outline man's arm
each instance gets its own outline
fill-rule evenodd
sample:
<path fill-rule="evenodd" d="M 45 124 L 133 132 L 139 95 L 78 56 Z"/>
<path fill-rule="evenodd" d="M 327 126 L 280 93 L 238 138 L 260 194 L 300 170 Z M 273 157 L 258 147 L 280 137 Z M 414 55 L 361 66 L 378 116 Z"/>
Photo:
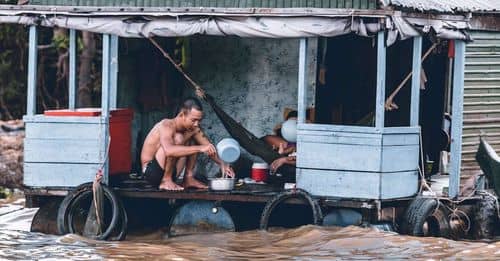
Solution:
<path fill-rule="evenodd" d="M 193 138 L 196 142 L 198 144 L 203 146 L 204 145 L 213 145 L 202 131 L 200 128 L 198 128 L 193 136 Z M 217 153 L 213 153 L 212 155 L 208 154 L 209 157 L 217 163 L 219 164 L 223 163 L 218 156 Z"/>
<path fill-rule="evenodd" d="M 234 171 L 233 170 L 229 165 L 225 163 L 218 157 L 217 153 L 213 153 L 212 155 L 208 154 L 209 157 L 218 164 L 220 165 L 222 173 L 224 174 L 224 173 L 230 176 L 230 177 L 234 177 L 235 175 Z M 193 138 L 198 144 L 203 145 L 210 145 L 214 146 L 212 144 L 205 135 L 200 128 L 198 128 L 193 136 Z"/>
<path fill-rule="evenodd" d="M 188 156 L 193 154 L 202 152 L 209 154 L 216 154 L 213 145 L 211 146 L 204 145 L 194 146 L 176 145 L 174 139 L 175 132 L 173 126 L 168 122 L 162 122 L 159 130 L 160 138 L 160 144 L 164 152 L 167 157 L 179 157 Z"/>
<path fill-rule="evenodd" d="M 285 164 L 294 165 L 296 165 L 296 156 L 289 156 L 285 157 L 279 158 L 272 162 L 271 165 L 271 172 L 274 173 L 276 172 L 278 168 Z"/>

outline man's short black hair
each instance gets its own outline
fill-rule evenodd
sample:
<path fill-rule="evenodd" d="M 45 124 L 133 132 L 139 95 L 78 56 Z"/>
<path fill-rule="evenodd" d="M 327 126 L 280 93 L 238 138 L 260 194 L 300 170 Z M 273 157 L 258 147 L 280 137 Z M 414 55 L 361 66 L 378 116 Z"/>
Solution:
<path fill-rule="evenodd" d="M 200 101 L 197 99 L 193 97 L 189 97 L 185 99 L 181 105 L 180 111 L 179 112 L 183 111 L 185 112 L 189 112 L 193 109 L 195 109 L 199 111 L 203 111 L 202 105 Z"/>

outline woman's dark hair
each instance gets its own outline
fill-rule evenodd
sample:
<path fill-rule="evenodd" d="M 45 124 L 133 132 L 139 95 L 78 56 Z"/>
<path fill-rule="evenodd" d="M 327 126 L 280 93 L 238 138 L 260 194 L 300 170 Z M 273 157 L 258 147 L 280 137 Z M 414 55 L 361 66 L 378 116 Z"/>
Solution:
<path fill-rule="evenodd" d="M 297 118 L 298 116 L 298 112 L 295 110 L 290 111 L 286 116 L 286 119 L 284 120 L 288 120 L 288 119 L 293 117 Z"/>
<path fill-rule="evenodd" d="M 298 112 L 295 110 L 290 111 L 286 116 L 286 119 L 284 120 L 288 120 L 288 119 L 293 117 L 297 118 L 298 116 Z M 309 108 L 307 111 L 306 109 L 306 119 L 310 119 L 311 110 L 310 112 Z"/>

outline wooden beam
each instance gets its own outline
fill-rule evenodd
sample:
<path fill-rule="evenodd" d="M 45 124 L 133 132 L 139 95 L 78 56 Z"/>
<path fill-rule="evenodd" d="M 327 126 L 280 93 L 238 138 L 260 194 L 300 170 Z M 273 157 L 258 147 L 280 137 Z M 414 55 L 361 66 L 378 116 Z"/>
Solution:
<path fill-rule="evenodd" d="M 68 96 L 68 107 L 70 110 L 74 110 L 76 106 L 75 107 L 76 101 L 76 51 L 77 53 L 76 44 L 76 32 L 74 29 L 70 29 L 69 32 L 69 73 Z"/>
<path fill-rule="evenodd" d="M 110 109 L 116 109 L 117 107 L 117 86 L 119 66 L 118 55 L 119 41 L 119 37 L 116 35 L 111 35 L 110 52 L 110 95 L 109 99 L 110 101 Z"/>
<path fill-rule="evenodd" d="M 462 151 L 462 138 L 463 116 L 464 73 L 465 63 L 465 51 L 466 45 L 464 41 L 456 40 L 455 45 L 454 73 L 453 78 L 453 90 L 452 99 L 453 103 L 452 108 L 452 119 L 451 142 L 450 176 L 449 183 L 449 197 L 454 198 L 458 197 L 460 184 L 460 174 Z"/>
<path fill-rule="evenodd" d="M 419 105 L 421 78 L 421 66 L 422 60 L 421 56 L 422 52 L 422 36 L 418 36 L 413 38 L 413 67 L 411 91 L 411 97 L 410 120 L 410 126 L 419 126 Z"/>
<path fill-rule="evenodd" d="M 109 131 L 110 101 L 110 38 L 110 34 L 103 34 L 102 59 L 102 76 L 101 115 L 103 122 L 106 126 L 103 128 L 104 130 L 102 152 L 104 152 L 100 155 L 104 155 L 103 164 L 103 178 L 104 184 L 108 184 L 109 180 L 109 151 L 110 135 Z"/>
<path fill-rule="evenodd" d="M 393 10 L 371 9 L 331 8 L 310 8 L 306 7 L 292 8 L 237 8 L 213 7 L 207 8 L 206 6 L 190 7 L 169 7 L 115 6 L 75 6 L 41 5 L 0 5 L 0 10 L 15 12 L 15 14 L 46 14 L 55 15 L 90 16 L 112 16 L 135 15 L 141 16 L 154 15 L 172 16 L 185 14 L 190 15 L 230 16 L 257 16 L 261 17 L 278 16 L 321 16 L 370 17 L 381 17 L 381 18 L 399 13 Z"/>
<path fill-rule="evenodd" d="M 27 94 L 27 107 L 26 114 L 31 116 L 36 114 L 36 99 L 37 93 L 36 95 L 37 75 L 37 54 L 38 56 L 37 47 L 38 38 L 37 27 L 33 25 L 29 27 L 29 50 L 28 61 Z"/>
<path fill-rule="evenodd" d="M 382 31 L 377 33 L 377 71 L 376 102 L 375 128 L 380 129 L 384 128 L 385 110 L 385 92 L 386 70 L 386 56 L 385 37 L 385 33 L 386 32 Z"/>
<path fill-rule="evenodd" d="M 306 95 L 307 81 L 307 48 L 308 42 L 307 38 L 301 38 L 299 44 L 299 59 L 298 82 L 298 123 L 305 123 L 306 115 L 306 111 L 307 105 L 306 107 L 307 99 Z"/>

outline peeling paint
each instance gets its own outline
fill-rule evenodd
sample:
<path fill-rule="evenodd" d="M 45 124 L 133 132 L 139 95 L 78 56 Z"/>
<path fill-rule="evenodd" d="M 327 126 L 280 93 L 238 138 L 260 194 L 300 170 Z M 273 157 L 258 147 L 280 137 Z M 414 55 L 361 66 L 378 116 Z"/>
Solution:
<path fill-rule="evenodd" d="M 271 133 L 274 126 L 282 120 L 283 111 L 286 107 L 297 108 L 298 60 L 299 41 L 295 39 L 280 40 L 266 39 L 254 39 L 230 37 L 225 38 L 200 36 L 192 38 L 191 45 L 192 63 L 189 69 L 190 75 L 209 93 L 214 97 L 219 106 L 256 136 L 260 137 Z M 215 143 L 226 137 L 230 137 L 218 118 L 209 106 L 205 103 L 205 117 L 202 122 L 202 126 L 210 140 Z M 309 105 L 313 104 L 313 92 L 316 58 L 315 40 L 312 40 L 309 49 L 309 76 L 310 82 L 309 95 Z M 213 176 L 218 169 L 204 157 L 200 157 L 200 165 L 205 166 L 204 170 L 209 176 Z M 253 158 L 245 152 L 242 157 Z M 194 95 L 189 92 L 185 95 Z"/>

